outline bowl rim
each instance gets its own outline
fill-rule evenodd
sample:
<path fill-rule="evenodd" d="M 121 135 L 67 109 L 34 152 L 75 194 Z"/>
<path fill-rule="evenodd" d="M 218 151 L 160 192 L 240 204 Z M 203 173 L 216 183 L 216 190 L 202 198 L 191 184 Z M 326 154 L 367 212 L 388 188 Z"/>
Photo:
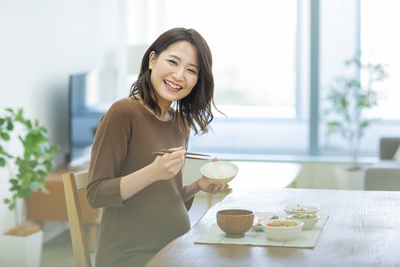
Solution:
<path fill-rule="evenodd" d="M 216 214 L 218 215 L 233 216 L 239 216 L 237 217 L 245 216 L 254 215 L 254 212 L 252 210 L 236 208 L 231 208 L 233 209 L 226 209 L 218 210 Z M 230 214 L 224 214 L 219 212 L 229 211 L 233 211 L 234 210 L 246 211 L 250 213 L 246 214 L 238 215 Z"/>
<path fill-rule="evenodd" d="M 295 214 L 291 214 L 286 216 L 290 218 L 290 220 L 294 220 L 307 221 L 312 221 L 317 220 L 321 217 L 319 215 L 315 214 L 311 214 L 309 215 L 314 215 L 317 217 L 315 218 L 306 219 L 292 218 L 292 216 L 297 215 L 297 213 Z M 308 214 L 306 213 L 300 213 L 303 214 Z"/>
<path fill-rule="evenodd" d="M 287 205 L 282 207 L 283 210 L 285 211 L 301 213 L 307 213 L 319 211 L 321 209 L 318 206 L 310 205 L 294 204 L 296 205 Z M 287 208 L 290 207 L 296 207 L 294 206 L 299 207 L 305 207 L 312 208 L 311 210 L 303 211 L 294 211 L 293 208 Z"/>
<path fill-rule="evenodd" d="M 208 179 L 217 180 L 222 180 L 234 178 L 238 173 L 239 171 L 239 167 L 234 163 L 227 161 L 218 161 L 214 162 L 209 162 L 204 164 L 200 169 L 201 175 Z M 221 178 L 215 178 L 207 176 L 203 173 L 203 168 L 207 165 L 211 165 L 214 164 L 227 164 L 233 166 L 236 172 L 235 175 L 229 177 Z"/>
<path fill-rule="evenodd" d="M 293 229 L 300 228 L 304 226 L 304 222 L 299 220 L 292 220 L 290 221 L 295 221 L 297 224 L 297 226 L 285 227 L 277 227 L 269 226 L 266 224 L 275 221 L 286 221 L 283 219 L 275 219 L 273 220 L 266 220 L 262 222 L 261 223 L 262 226 L 267 228 L 268 229 Z"/>

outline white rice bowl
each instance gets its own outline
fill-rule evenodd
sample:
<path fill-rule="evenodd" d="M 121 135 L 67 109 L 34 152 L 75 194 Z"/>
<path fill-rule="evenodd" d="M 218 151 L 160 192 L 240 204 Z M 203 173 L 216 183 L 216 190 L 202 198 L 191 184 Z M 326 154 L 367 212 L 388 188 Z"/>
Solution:
<path fill-rule="evenodd" d="M 238 170 L 238 166 L 230 162 L 222 161 L 219 161 L 215 162 L 210 162 L 202 166 L 201 171 L 202 175 L 208 180 L 218 186 L 224 185 L 228 182 L 232 180 L 237 174 L 239 169 Z"/>

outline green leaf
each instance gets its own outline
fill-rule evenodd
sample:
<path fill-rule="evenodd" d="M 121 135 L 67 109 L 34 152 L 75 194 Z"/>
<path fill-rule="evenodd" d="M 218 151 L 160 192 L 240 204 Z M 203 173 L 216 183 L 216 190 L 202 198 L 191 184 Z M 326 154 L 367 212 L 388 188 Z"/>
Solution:
<path fill-rule="evenodd" d="M 0 157 L 0 167 L 4 167 L 6 164 L 6 162 L 4 158 Z"/>
<path fill-rule="evenodd" d="M 36 192 L 38 190 L 38 186 L 37 183 L 33 182 L 34 183 L 30 183 L 30 189 Z"/>
<path fill-rule="evenodd" d="M 2 126 L 4 124 L 5 120 L 6 119 L 0 118 L 0 126 Z"/>
<path fill-rule="evenodd" d="M 11 191 L 16 191 L 21 187 L 19 185 L 15 185 L 13 186 L 8 190 Z"/>
<path fill-rule="evenodd" d="M 29 184 L 28 182 L 30 181 L 33 176 L 33 173 L 31 172 L 26 172 L 22 178 L 22 179 L 24 183 L 22 184 L 27 184 L 25 185 Z"/>
<path fill-rule="evenodd" d="M 16 179 L 11 179 L 9 180 L 11 184 L 16 185 L 18 184 L 18 180 Z"/>
<path fill-rule="evenodd" d="M 22 189 L 18 190 L 18 197 L 21 198 L 29 198 L 31 197 L 33 193 L 31 189 L 29 188 L 20 188 Z"/>
<path fill-rule="evenodd" d="M 8 120 L 7 125 L 7 130 L 12 131 L 14 127 L 12 121 L 10 120 Z"/>
<path fill-rule="evenodd" d="M 13 204 L 9 205 L 9 210 L 12 210 L 10 211 L 14 210 L 15 206 L 15 203 L 11 203 Z"/>
<path fill-rule="evenodd" d="M 52 169 L 52 162 L 48 161 L 45 161 L 44 164 L 48 172 L 49 171 Z"/>
<path fill-rule="evenodd" d="M 9 141 L 10 139 L 10 137 L 8 133 L 2 132 L 0 136 L 1 136 L 1 138 L 5 141 Z"/>
<path fill-rule="evenodd" d="M 30 130 L 32 128 L 32 124 L 30 120 L 26 120 L 25 123 L 25 124 Z"/>
<path fill-rule="evenodd" d="M 59 151 L 60 147 L 57 145 L 52 145 L 50 148 L 49 153 L 53 154 Z"/>
<path fill-rule="evenodd" d="M 4 203 L 7 204 L 11 202 L 9 199 L 4 199 Z"/>
<path fill-rule="evenodd" d="M 48 173 L 42 170 L 38 170 L 37 172 L 39 176 L 45 177 L 47 174 Z"/>

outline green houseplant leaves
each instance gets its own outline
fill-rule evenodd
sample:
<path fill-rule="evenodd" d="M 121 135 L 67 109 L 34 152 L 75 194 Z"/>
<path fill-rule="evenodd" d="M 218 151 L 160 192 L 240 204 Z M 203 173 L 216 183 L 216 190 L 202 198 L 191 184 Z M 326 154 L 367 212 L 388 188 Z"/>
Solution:
<path fill-rule="evenodd" d="M 323 111 L 322 115 L 327 122 L 327 134 L 339 134 L 348 141 L 351 154 L 353 158 L 353 165 L 351 169 L 356 170 L 360 169 L 358 161 L 359 152 L 361 139 L 364 137 L 365 131 L 375 119 L 369 118 L 365 116 L 365 111 L 378 105 L 379 96 L 377 91 L 373 87 L 374 83 L 385 80 L 388 76 L 382 64 L 363 64 L 361 61 L 361 53 L 357 53 L 353 58 L 345 62 L 345 66 L 355 66 L 359 71 L 367 73 L 367 81 L 365 85 L 362 85 L 357 77 L 338 77 L 331 83 L 329 92 L 326 98 L 330 105 L 327 109 Z"/>
<path fill-rule="evenodd" d="M 7 204 L 10 210 L 16 209 L 17 199 L 19 198 L 24 200 L 24 205 L 23 210 L 25 210 L 27 200 L 32 196 L 33 192 L 40 190 L 45 193 L 49 193 L 45 187 L 46 177 L 49 171 L 52 169 L 54 162 L 53 154 L 59 150 L 59 145 L 54 145 L 50 146 L 48 142 L 48 129 L 40 125 L 38 120 L 32 121 L 23 117 L 23 109 L 19 109 L 15 111 L 11 109 L 6 109 L 6 115 L 0 118 L 0 167 L 8 167 L 9 173 L 10 190 L 13 197 L 4 199 L 4 203 Z M 21 124 L 23 134 L 19 135 L 18 137 L 22 144 L 23 148 L 23 155 L 13 155 L 6 147 L 7 143 L 11 138 L 12 133 L 16 124 Z M 17 224 L 21 225 L 18 219 L 17 210 L 16 215 Z M 13 170 L 17 167 L 17 171 Z"/>

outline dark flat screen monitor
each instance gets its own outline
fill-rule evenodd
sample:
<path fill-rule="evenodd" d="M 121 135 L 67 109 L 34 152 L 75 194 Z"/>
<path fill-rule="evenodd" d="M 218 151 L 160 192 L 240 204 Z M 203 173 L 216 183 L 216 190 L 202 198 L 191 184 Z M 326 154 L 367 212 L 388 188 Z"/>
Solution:
<path fill-rule="evenodd" d="M 94 135 L 100 120 L 104 114 L 109 108 L 114 101 L 116 79 L 115 70 L 94 70 L 83 73 L 69 75 L 69 152 L 67 156 L 67 163 L 72 167 L 86 164 L 90 159 L 90 152 L 94 139 Z"/>

